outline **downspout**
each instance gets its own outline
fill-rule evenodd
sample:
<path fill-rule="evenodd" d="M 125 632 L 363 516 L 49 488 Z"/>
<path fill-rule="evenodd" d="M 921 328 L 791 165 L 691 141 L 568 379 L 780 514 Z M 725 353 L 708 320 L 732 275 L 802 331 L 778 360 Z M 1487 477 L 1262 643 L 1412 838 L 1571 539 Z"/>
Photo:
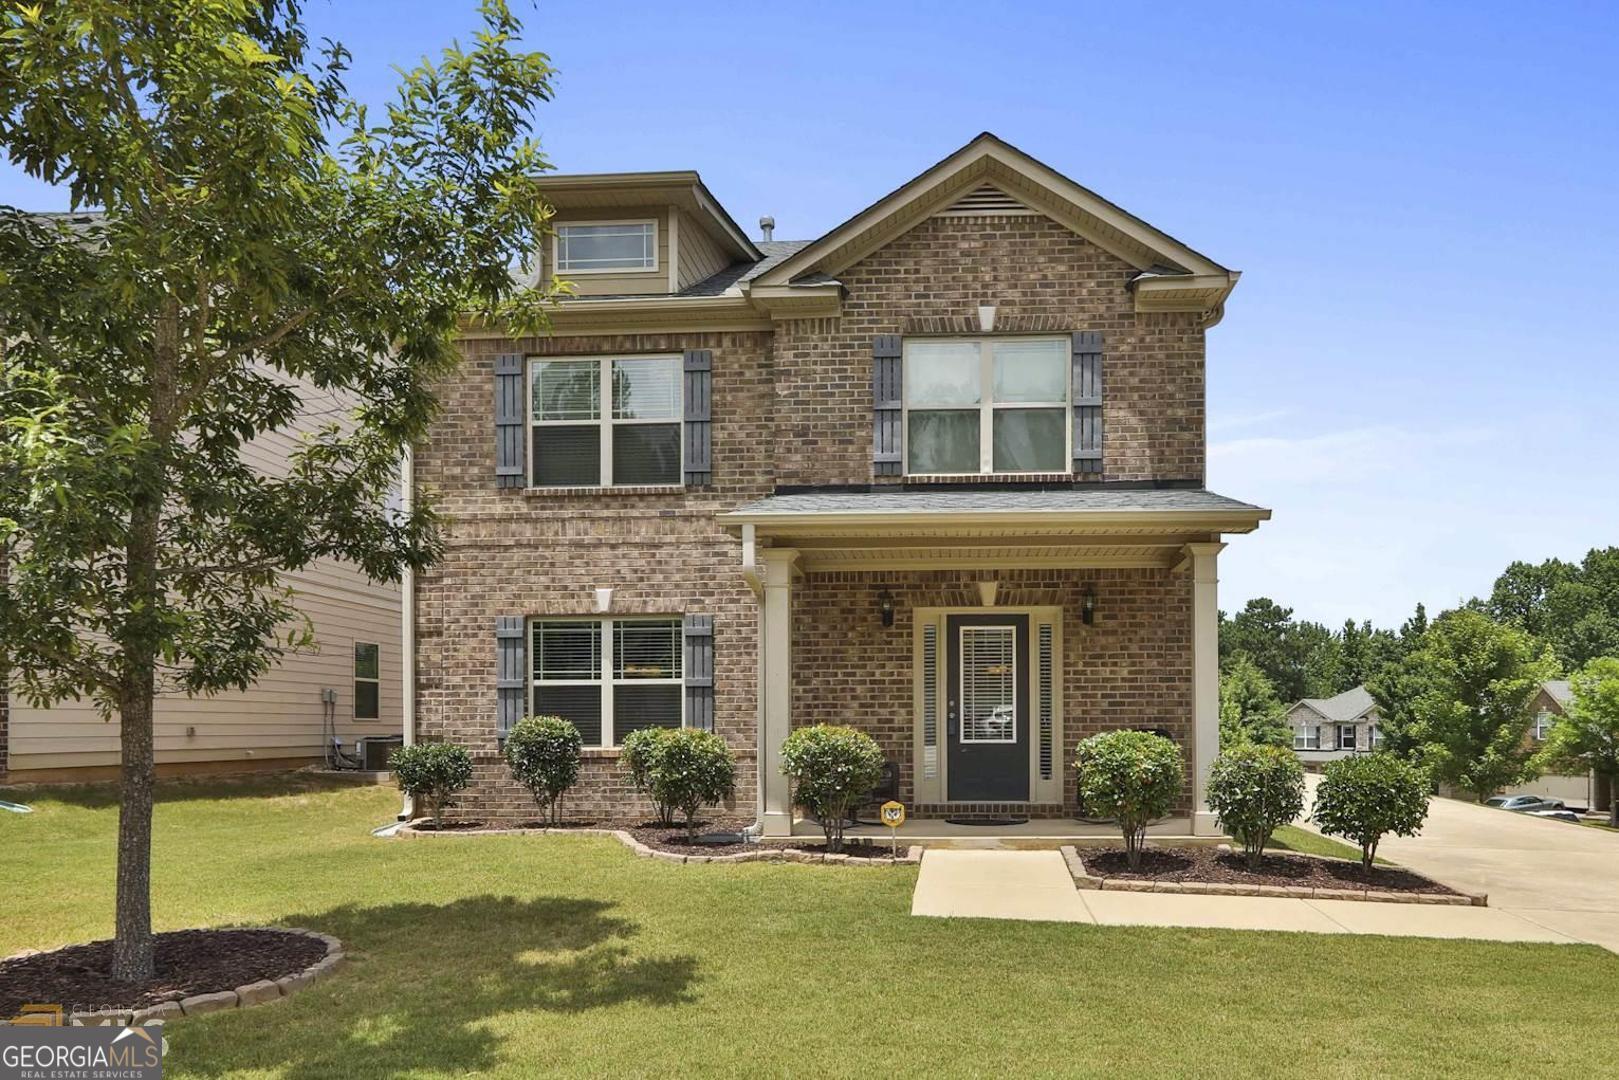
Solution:
<path fill-rule="evenodd" d="M 403 675 L 402 680 L 402 742 L 405 747 L 415 743 L 415 664 L 414 633 L 416 595 L 414 570 L 407 566 L 401 577 L 401 643 Z M 404 514 L 409 515 L 413 508 L 413 449 L 408 444 L 402 453 L 400 473 L 401 505 Z M 397 820 L 407 821 L 414 817 L 413 799 L 406 794 Z"/>

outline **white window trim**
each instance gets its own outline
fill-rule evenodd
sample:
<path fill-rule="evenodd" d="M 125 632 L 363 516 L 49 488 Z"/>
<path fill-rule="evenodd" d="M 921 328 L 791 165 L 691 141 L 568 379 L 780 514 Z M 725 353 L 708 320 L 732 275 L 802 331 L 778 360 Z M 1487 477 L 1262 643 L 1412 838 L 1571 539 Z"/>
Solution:
<path fill-rule="evenodd" d="M 1011 477 L 1048 475 L 1052 470 L 1032 470 L 998 473 L 993 470 L 993 418 L 997 410 L 1062 408 L 1064 412 L 1064 446 L 1061 465 L 1055 472 L 1071 472 L 1073 459 L 1072 356 L 1072 339 L 1057 335 L 1042 334 L 1038 335 L 995 335 L 907 338 L 902 343 L 901 445 L 904 476 L 990 475 Z M 911 469 L 909 458 L 910 379 L 906 375 L 913 341 L 929 344 L 965 343 L 978 344 L 980 351 L 980 402 L 975 406 L 927 406 L 917 411 L 965 411 L 975 407 L 979 412 L 979 470 L 975 473 L 925 473 Z M 1067 360 L 1065 368 L 1068 374 L 1064 399 L 1059 402 L 1029 402 L 997 403 L 993 402 L 993 343 L 1019 339 L 1034 341 L 1045 340 L 1062 342 Z"/>
<path fill-rule="evenodd" d="M 532 650 L 535 625 L 551 622 L 598 623 L 602 678 L 598 679 L 540 679 L 534 669 L 532 656 L 529 662 L 527 716 L 539 715 L 536 704 L 538 686 L 600 686 L 601 742 L 584 746 L 588 749 L 616 749 L 619 745 L 614 727 L 614 686 L 622 685 L 685 687 L 685 669 L 683 615 L 654 615 L 602 618 L 591 616 L 554 615 L 529 618 L 525 627 L 527 649 Z M 619 623 L 638 622 L 672 622 L 682 625 L 677 637 L 675 656 L 680 664 L 680 674 L 673 678 L 654 679 L 650 678 L 619 679 L 614 677 L 614 626 Z M 686 696 L 683 690 L 678 695 L 681 728 L 687 727 Z"/>
<path fill-rule="evenodd" d="M 377 663 L 377 674 L 376 678 L 362 677 L 358 674 L 358 661 L 351 648 L 351 668 L 352 674 L 351 699 L 351 714 L 354 721 L 372 721 L 381 719 L 381 648 L 379 642 L 355 640 L 351 643 L 353 647 L 368 645 L 376 649 Z M 377 691 L 377 715 L 363 717 L 358 714 L 358 698 L 357 688 L 360 683 L 376 684 Z"/>
<path fill-rule="evenodd" d="M 1360 747 L 1356 725 L 1352 724 L 1339 724 L 1337 730 L 1337 741 L 1338 749 L 1345 750 L 1358 751 Z M 1347 731 L 1350 745 L 1345 746 L 1345 733 Z"/>
<path fill-rule="evenodd" d="M 556 275 L 651 274 L 659 272 L 660 223 L 657 218 L 639 219 L 583 220 L 554 223 L 551 241 L 551 265 Z M 560 237 L 563 229 L 582 226 L 615 226 L 620 225 L 651 225 L 651 265 L 635 267 L 587 268 L 564 268 L 560 261 Z"/>
<path fill-rule="evenodd" d="M 1019 650 L 1017 646 L 1017 624 L 965 624 L 958 627 L 957 655 L 962 659 L 958 664 L 957 700 L 962 714 L 958 720 L 958 742 L 963 745 L 1015 745 L 1018 740 L 1018 730 L 1017 689 L 1020 684 Z M 1013 713 L 1007 736 L 995 738 L 968 738 L 965 710 L 967 667 L 965 662 L 967 637 L 970 632 L 980 632 L 987 630 L 1003 630 L 1012 632 L 1012 660 Z"/>
<path fill-rule="evenodd" d="M 538 482 L 534 476 L 534 428 L 539 427 L 581 427 L 594 424 L 599 427 L 599 480 L 594 483 L 562 486 L 582 489 L 617 486 L 613 477 L 612 432 L 616 426 L 652 425 L 674 425 L 677 429 L 679 463 L 675 478 L 655 485 L 636 484 L 627 486 L 679 487 L 685 482 L 685 377 L 681 367 L 683 354 L 642 354 L 587 356 L 528 356 L 524 391 L 526 396 L 525 467 L 531 486 Z M 675 362 L 678 398 L 675 418 L 619 419 L 612 416 L 612 366 L 615 361 L 644 361 L 662 360 Z M 598 416 L 594 419 L 538 420 L 534 414 L 534 380 L 536 368 L 540 362 L 596 362 L 598 366 Z"/>
<path fill-rule="evenodd" d="M 1547 738 L 1555 720 L 1550 710 L 1542 710 L 1536 715 L 1534 727 L 1534 740 L 1541 743 Z"/>

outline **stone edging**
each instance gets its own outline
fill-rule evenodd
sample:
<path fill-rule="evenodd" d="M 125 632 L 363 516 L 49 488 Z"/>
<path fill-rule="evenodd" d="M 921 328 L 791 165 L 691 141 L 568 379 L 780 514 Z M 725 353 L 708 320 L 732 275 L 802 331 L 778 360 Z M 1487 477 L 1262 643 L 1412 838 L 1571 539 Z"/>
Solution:
<path fill-rule="evenodd" d="M 134 1026 L 179 1019 L 183 1017 L 236 1008 L 243 1008 L 277 1001 L 332 973 L 345 961 L 343 944 L 334 936 L 299 928 L 263 927 L 220 927 L 207 929 L 264 931 L 300 935 L 320 940 L 325 946 L 325 957 L 302 970 L 273 980 L 261 980 L 246 984 L 233 990 L 194 995 L 137 1009 L 108 1009 L 71 1013 L 66 1022 L 75 1026 Z M 7 959 L 36 954 L 50 950 L 28 950 Z"/>
<path fill-rule="evenodd" d="M 1098 877 L 1089 875 L 1075 845 L 1065 845 L 1059 849 L 1078 887 L 1101 890 L 1216 895 L 1233 895 L 1455 906 L 1487 906 L 1487 895 L 1456 891 L 1457 895 L 1430 894 L 1359 889 L 1204 882 L 1178 882 Z M 1288 851 L 1287 855 L 1308 858 L 1324 858 L 1306 853 Z"/>
<path fill-rule="evenodd" d="M 759 844 L 759 850 L 729 854 L 691 855 L 661 850 L 643 843 L 626 830 L 598 828 L 520 828 L 436 831 L 415 829 L 407 823 L 391 835 L 402 837 L 458 837 L 509 835 L 564 835 L 608 836 L 616 839 L 641 857 L 677 863 L 793 862 L 879 866 L 920 863 L 923 849 L 920 845 L 908 846 L 905 853 L 893 859 L 884 857 L 874 858 L 802 851 L 798 849 Z"/>

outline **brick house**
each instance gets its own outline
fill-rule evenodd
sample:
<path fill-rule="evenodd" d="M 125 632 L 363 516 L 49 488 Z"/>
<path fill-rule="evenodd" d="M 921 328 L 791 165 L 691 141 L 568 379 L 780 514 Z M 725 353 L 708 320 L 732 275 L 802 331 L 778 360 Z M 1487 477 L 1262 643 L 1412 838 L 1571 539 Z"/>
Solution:
<path fill-rule="evenodd" d="M 1367 753 L 1381 748 L 1383 739 L 1377 707 L 1365 685 L 1358 685 L 1331 698 L 1306 698 L 1295 703 L 1285 714 L 1293 733 L 1293 748 L 1307 767 L 1317 767 L 1325 762 Z"/>
<path fill-rule="evenodd" d="M 1205 490 L 1205 341 L 1239 276 L 986 132 L 814 242 L 750 240 L 693 172 L 552 176 L 540 181 L 557 212 L 540 269 L 576 283 L 576 295 L 557 304 L 550 336 L 514 339 L 497 326 L 466 329 L 463 367 L 443 390 L 445 414 L 414 457 L 412 484 L 436 497 L 449 519 L 446 554 L 407 594 L 415 657 L 406 717 L 414 738 L 457 741 L 473 751 L 477 776 L 458 811 L 469 818 L 532 816 L 532 803 L 509 779 L 499 755 L 501 732 L 525 714 L 562 714 L 577 723 L 589 748 L 570 816 L 644 818 L 614 749 L 627 731 L 653 724 L 709 727 L 727 739 L 740 761 L 735 806 L 774 836 L 798 829 L 778 754 L 790 729 L 817 722 L 851 723 L 879 740 L 912 816 L 1072 818 L 1077 812 L 1070 762 L 1082 737 L 1119 726 L 1162 729 L 1185 749 L 1187 789 L 1170 829 L 1213 832 L 1202 789 L 1217 743 L 1216 565 L 1224 534 L 1251 532 L 1270 512 Z"/>

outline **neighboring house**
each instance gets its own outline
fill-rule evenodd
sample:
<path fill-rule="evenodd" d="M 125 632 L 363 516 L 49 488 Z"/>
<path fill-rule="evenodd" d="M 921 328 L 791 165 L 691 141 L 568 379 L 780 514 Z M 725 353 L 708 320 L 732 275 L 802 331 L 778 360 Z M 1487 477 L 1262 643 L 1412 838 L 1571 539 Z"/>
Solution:
<path fill-rule="evenodd" d="M 155 755 L 160 776 L 293 768 L 325 759 L 328 736 L 335 733 L 351 753 L 359 737 L 396 735 L 401 731 L 402 647 L 401 591 L 398 585 L 373 583 L 356 567 L 323 559 L 304 571 L 282 576 L 295 591 L 297 608 L 311 621 L 317 648 L 288 656 L 248 690 L 198 698 L 160 696 L 154 714 Z M 120 757 L 118 720 L 103 720 L 91 701 L 69 701 L 48 709 L 34 708 L 0 685 L 0 778 L 8 782 L 81 781 L 114 777 Z M 260 437 L 243 454 L 266 471 L 278 470 L 294 448 L 298 433 L 290 430 Z M 308 424 L 323 422 L 343 412 L 340 405 L 322 392 L 306 394 Z"/>
<path fill-rule="evenodd" d="M 1114 728 L 1162 729 L 1184 749 L 1189 774 L 1172 828 L 1213 832 L 1202 785 L 1218 747 L 1217 562 L 1224 534 L 1251 532 L 1270 512 L 1205 490 L 1205 341 L 1239 276 L 987 133 L 812 242 L 750 240 L 693 171 L 549 177 L 539 181 L 557 212 L 542 271 L 575 282 L 578 294 L 557 304 L 549 336 L 516 339 L 500 326 L 467 326 L 462 369 L 442 388 L 444 414 L 414 459 L 413 481 L 451 520 L 444 558 L 415 581 L 413 737 L 462 743 L 475 754 L 475 780 L 458 809 L 481 819 L 535 814 L 499 756 L 502 733 L 525 714 L 561 714 L 579 726 L 588 749 L 570 815 L 643 818 L 615 749 L 628 732 L 653 724 L 714 729 L 739 756 L 735 807 L 778 836 L 795 827 L 780 751 L 791 728 L 822 722 L 854 725 L 878 739 L 913 817 L 1074 816 L 1072 762 L 1079 739 Z"/>
<path fill-rule="evenodd" d="M 1611 797 L 1611 780 L 1591 774 L 1582 775 L 1547 774 L 1525 784 L 1504 789 L 1503 794 L 1530 794 L 1563 801 L 1571 807 L 1607 811 Z M 1531 706 L 1536 718 L 1530 737 L 1538 744 L 1544 741 L 1556 720 L 1561 717 L 1572 700 L 1572 691 L 1567 680 L 1550 680 L 1542 684 Z"/>
<path fill-rule="evenodd" d="M 1376 706 L 1363 684 L 1332 697 L 1301 699 L 1286 712 L 1286 720 L 1293 730 L 1293 746 L 1300 759 L 1308 766 L 1381 749 L 1382 738 Z"/>

